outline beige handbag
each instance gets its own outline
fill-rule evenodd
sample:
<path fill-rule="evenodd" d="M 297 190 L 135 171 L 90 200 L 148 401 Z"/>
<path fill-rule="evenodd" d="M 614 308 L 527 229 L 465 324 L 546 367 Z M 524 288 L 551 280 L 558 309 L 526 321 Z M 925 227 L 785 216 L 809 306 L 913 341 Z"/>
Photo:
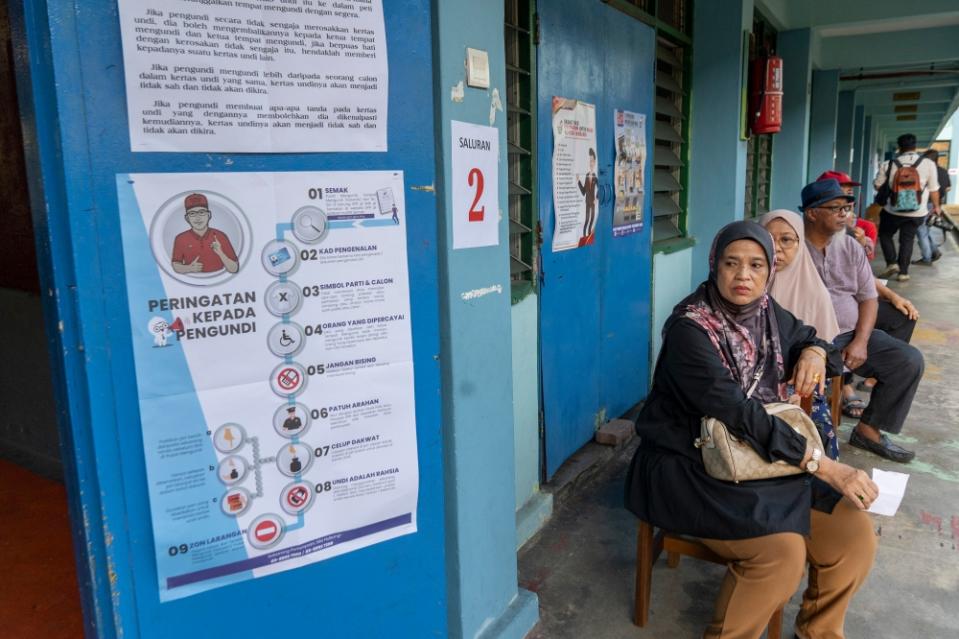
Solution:
<path fill-rule="evenodd" d="M 806 472 L 799 467 L 783 461 L 766 462 L 747 442 L 738 439 L 730 433 L 728 427 L 720 420 L 704 416 L 701 421 L 701 436 L 695 440 L 694 445 L 700 448 L 707 473 L 712 477 L 717 479 L 736 482 L 780 477 Z M 825 450 L 817 426 L 800 407 L 789 403 L 776 402 L 764 404 L 768 414 L 780 418 L 815 447 Z M 747 394 L 748 399 L 751 395 L 758 382 L 758 376 Z"/>

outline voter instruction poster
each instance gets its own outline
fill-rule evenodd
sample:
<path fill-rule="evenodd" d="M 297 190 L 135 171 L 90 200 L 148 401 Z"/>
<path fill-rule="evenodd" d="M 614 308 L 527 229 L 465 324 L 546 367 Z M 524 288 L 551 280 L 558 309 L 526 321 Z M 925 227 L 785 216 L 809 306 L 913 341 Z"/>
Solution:
<path fill-rule="evenodd" d="M 285 571 L 416 531 L 418 474 L 403 172 L 344 172 L 125 174 L 117 176 L 124 261 L 160 596 L 165 602 L 231 583 Z"/>

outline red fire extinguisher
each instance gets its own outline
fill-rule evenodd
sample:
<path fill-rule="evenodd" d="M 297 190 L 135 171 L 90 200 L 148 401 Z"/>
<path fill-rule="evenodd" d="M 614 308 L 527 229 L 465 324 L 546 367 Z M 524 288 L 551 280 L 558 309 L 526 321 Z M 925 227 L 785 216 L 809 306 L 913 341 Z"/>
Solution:
<path fill-rule="evenodd" d="M 782 118 L 783 59 L 777 56 L 758 57 L 753 63 L 750 102 L 751 108 L 750 129 L 753 134 L 762 134 L 777 133 L 781 130 Z"/>

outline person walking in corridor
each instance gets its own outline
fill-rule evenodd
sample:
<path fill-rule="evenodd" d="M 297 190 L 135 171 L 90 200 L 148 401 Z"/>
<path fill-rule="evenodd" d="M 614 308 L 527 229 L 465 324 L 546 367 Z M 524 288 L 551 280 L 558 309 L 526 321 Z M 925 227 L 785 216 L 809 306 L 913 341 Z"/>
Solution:
<path fill-rule="evenodd" d="M 883 206 L 880 216 L 879 240 L 887 266 L 880 276 L 888 278 L 894 275 L 898 281 L 907 281 L 910 277 L 908 273 L 912 257 L 914 241 L 920 225 L 924 223 L 927 213 L 927 204 L 932 203 L 931 213 L 939 215 L 940 209 L 938 174 L 936 164 L 916 152 L 916 137 L 912 134 L 902 134 L 897 140 L 899 150 L 896 157 L 882 163 L 873 184 L 878 191 L 877 202 Z M 898 253 L 893 237 L 899 232 Z"/>

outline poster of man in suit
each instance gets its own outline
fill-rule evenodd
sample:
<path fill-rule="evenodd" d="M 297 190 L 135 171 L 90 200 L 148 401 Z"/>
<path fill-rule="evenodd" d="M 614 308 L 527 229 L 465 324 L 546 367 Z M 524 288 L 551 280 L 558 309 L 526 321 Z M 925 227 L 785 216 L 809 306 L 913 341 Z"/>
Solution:
<path fill-rule="evenodd" d="M 553 186 L 554 222 L 552 251 L 568 250 L 593 244 L 601 187 L 598 179 L 596 133 L 595 106 L 578 100 L 554 97 L 552 105 L 553 131 Z"/>

